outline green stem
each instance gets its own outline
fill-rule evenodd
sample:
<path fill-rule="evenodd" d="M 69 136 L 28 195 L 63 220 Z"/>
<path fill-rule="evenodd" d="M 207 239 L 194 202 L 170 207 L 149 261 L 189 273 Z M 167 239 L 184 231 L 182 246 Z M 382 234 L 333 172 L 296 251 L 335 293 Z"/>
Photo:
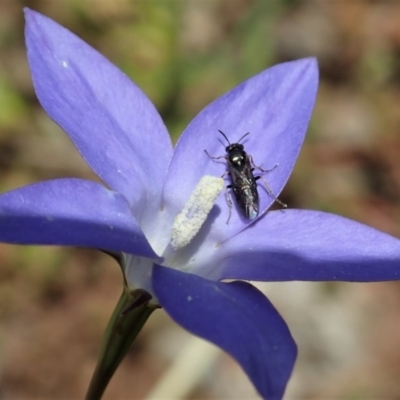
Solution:
<path fill-rule="evenodd" d="M 142 293 L 131 292 L 125 287 L 113 313 L 105 332 L 98 361 L 86 396 L 86 400 L 100 400 L 109 382 L 120 363 L 128 351 L 131 345 L 138 334 L 153 311 L 159 307 L 148 304 L 148 301 L 136 307 L 131 306 L 138 301 L 138 296 L 140 297 Z"/>

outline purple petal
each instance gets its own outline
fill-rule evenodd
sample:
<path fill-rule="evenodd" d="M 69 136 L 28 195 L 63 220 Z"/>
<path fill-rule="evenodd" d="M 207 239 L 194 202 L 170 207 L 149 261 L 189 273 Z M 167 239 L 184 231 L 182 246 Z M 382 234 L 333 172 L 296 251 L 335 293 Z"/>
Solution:
<path fill-rule="evenodd" d="M 62 245 L 96 248 L 109 251 L 124 252 L 150 257 L 157 257 L 147 241 L 132 215 L 126 199 L 118 193 L 109 190 L 97 183 L 79 179 L 59 179 L 35 184 L 23 187 L 4 194 L 0 196 L 0 242 L 23 244 Z"/>
<path fill-rule="evenodd" d="M 226 141 L 218 132 L 218 128 L 226 133 L 231 143 L 238 141 L 244 133 L 251 132 L 243 141 L 244 148 L 253 158 L 255 164 L 267 170 L 279 165 L 272 171 L 264 175 L 274 195 L 278 195 L 284 186 L 292 170 L 302 145 L 315 100 L 318 82 L 318 68 L 315 60 L 311 58 L 277 65 L 246 81 L 212 103 L 199 113 L 186 129 L 179 140 L 168 173 L 166 187 L 166 197 L 170 204 L 176 204 L 176 214 L 182 208 L 200 177 L 206 174 L 221 176 L 226 169 L 226 160 L 211 160 L 205 153 L 205 149 L 213 156 L 221 156 L 225 154 Z M 226 223 L 229 212 L 225 198 L 222 194 L 217 201 L 220 213 L 212 229 L 220 241 L 231 236 L 248 224 L 249 220 L 243 219 L 235 205 L 232 210 L 232 217 L 227 230 Z M 266 191 L 263 183 L 260 179 L 258 184 L 261 204 L 261 212 L 269 207 L 273 201 Z"/>
<path fill-rule="evenodd" d="M 224 283 L 207 280 L 195 275 L 182 272 L 165 267 L 155 266 L 153 273 L 153 288 L 158 299 L 169 315 L 179 324 L 192 333 L 205 339 L 215 344 L 234 357 L 248 375 L 254 385 L 263 397 L 269 399 L 278 399 L 282 397 L 296 358 L 297 349 L 286 324 L 275 308 L 263 294 L 250 284 L 243 282 Z"/>
<path fill-rule="evenodd" d="M 350 281 L 363 282 L 400 280 L 400 240 L 396 238 L 360 223 L 335 215 L 323 212 L 303 210 L 285 210 L 271 212 L 244 231 L 221 246 L 217 254 L 216 267 L 212 273 L 213 279 L 226 278 L 266 281 L 288 281 L 293 280 L 316 281 Z"/>
<path fill-rule="evenodd" d="M 51 118 L 65 130 L 91 168 L 113 189 L 124 195 L 130 204 L 139 207 L 133 211 L 137 217 L 142 207 L 157 204 L 160 198 L 162 185 L 168 163 L 172 154 L 172 146 L 166 129 L 157 111 L 147 97 L 118 69 L 100 54 L 72 33 L 45 16 L 25 8 L 26 22 L 26 40 L 29 64 L 36 93 L 43 107 Z"/>

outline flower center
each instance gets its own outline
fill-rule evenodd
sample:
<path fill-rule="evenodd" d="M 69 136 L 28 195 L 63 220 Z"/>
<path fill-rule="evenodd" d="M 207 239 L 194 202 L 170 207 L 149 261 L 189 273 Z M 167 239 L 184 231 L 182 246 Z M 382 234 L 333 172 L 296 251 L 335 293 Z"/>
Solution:
<path fill-rule="evenodd" d="M 217 198 L 221 192 L 224 186 L 224 179 L 206 175 L 200 179 L 181 213 L 176 216 L 172 227 L 169 242 L 162 255 L 164 260 L 163 265 L 181 270 L 189 271 L 190 269 L 187 262 L 188 252 L 183 248 L 189 244 L 197 234 L 206 220 Z M 125 273 L 130 289 L 136 289 L 140 288 L 152 293 L 151 282 L 151 277 L 152 267 L 154 260 L 142 257 L 131 255 L 126 255 L 126 261 Z"/>
<path fill-rule="evenodd" d="M 224 180 L 210 175 L 204 175 L 200 180 L 196 186 L 188 201 L 185 205 L 181 213 L 177 215 L 174 221 L 171 233 L 171 247 L 176 251 L 184 247 L 191 242 L 202 226 L 211 210 L 217 198 L 221 192 L 224 186 Z"/>

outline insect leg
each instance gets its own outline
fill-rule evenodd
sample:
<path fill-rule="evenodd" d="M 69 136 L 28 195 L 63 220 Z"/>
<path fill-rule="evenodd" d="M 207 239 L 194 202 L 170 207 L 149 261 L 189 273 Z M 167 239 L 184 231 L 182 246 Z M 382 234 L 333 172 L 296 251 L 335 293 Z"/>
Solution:
<path fill-rule="evenodd" d="M 273 198 L 275 202 L 279 203 L 283 208 L 287 208 L 287 204 L 283 203 L 280 199 L 275 196 L 265 179 L 261 176 L 257 176 L 256 178 L 255 176 L 255 180 L 262 179 L 262 180 L 269 195 Z"/>
<path fill-rule="evenodd" d="M 229 175 L 229 171 L 227 171 L 224 173 L 222 173 L 224 174 L 220 177 L 223 178 L 227 175 Z M 228 185 L 227 188 L 231 188 L 231 185 Z"/>
<path fill-rule="evenodd" d="M 226 156 L 225 155 L 216 157 L 210 155 L 206 149 L 204 149 L 205 152 L 209 157 L 210 158 L 214 160 L 217 160 L 222 158 L 226 159 Z"/>
<path fill-rule="evenodd" d="M 231 216 L 231 213 L 233 204 L 230 196 L 227 190 L 233 186 L 229 185 L 227 187 L 226 185 L 225 196 L 228 205 L 229 211 L 229 215 L 226 224 L 228 224 Z"/>
<path fill-rule="evenodd" d="M 277 166 L 278 168 L 278 164 L 277 164 L 273 167 L 271 169 L 267 170 L 262 169 L 261 166 L 259 166 L 255 165 L 253 159 L 251 155 L 248 155 L 248 156 L 250 160 L 251 165 L 254 171 L 254 169 L 256 169 L 264 173 L 267 173 L 273 171 Z"/>
<path fill-rule="evenodd" d="M 227 187 L 226 185 L 225 196 L 228 205 L 229 211 L 229 215 L 226 224 L 228 224 L 231 216 L 231 213 L 233 204 L 230 196 L 227 190 L 233 186 L 229 185 Z M 226 160 L 227 158 L 225 155 L 216 157 L 210 155 L 206 149 L 205 148 L 205 152 L 211 159 L 216 160 L 222 159 L 222 158 Z M 225 171 L 221 177 L 222 178 L 223 178 L 227 175 L 229 175 L 229 171 Z"/>

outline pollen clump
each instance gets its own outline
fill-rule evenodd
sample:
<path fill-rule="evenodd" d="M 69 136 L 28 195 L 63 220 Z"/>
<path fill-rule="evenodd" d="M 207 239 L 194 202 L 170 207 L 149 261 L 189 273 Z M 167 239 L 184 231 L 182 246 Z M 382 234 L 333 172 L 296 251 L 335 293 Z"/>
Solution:
<path fill-rule="evenodd" d="M 190 242 L 198 232 L 205 221 L 213 206 L 217 198 L 221 192 L 224 186 L 224 179 L 208 175 L 204 175 L 200 180 L 196 186 L 188 201 L 185 205 L 181 213 L 176 216 L 172 229 L 171 236 L 171 245 L 174 250 L 177 250 L 189 244 Z"/>

